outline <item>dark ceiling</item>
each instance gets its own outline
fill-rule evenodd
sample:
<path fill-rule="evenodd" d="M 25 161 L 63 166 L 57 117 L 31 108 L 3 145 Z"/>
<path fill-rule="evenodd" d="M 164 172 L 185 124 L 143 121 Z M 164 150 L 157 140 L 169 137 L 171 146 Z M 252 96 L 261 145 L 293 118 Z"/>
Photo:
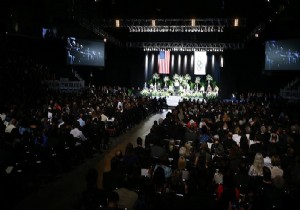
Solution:
<path fill-rule="evenodd" d="M 169 42 L 173 41 L 217 43 L 218 42 L 232 42 L 241 43 L 253 38 L 255 33 L 259 33 L 264 39 L 273 38 L 290 38 L 299 37 L 300 33 L 299 28 L 299 0 L 186 0 L 182 1 L 166 0 L 142 0 L 138 1 L 128 0 L 45 0 L 41 1 L 37 0 L 20 1 L 16 0 L 4 0 L 2 9 L 1 22 L 5 22 L 6 30 L 15 30 L 19 32 L 27 32 L 31 30 L 39 30 L 32 28 L 47 26 L 57 28 L 59 33 L 63 36 L 69 35 L 88 36 L 94 34 L 94 38 L 98 36 L 91 27 L 79 26 L 78 22 L 83 20 L 87 22 L 99 31 L 104 31 L 107 38 L 114 38 L 122 43 L 131 42 Z M 187 20 L 192 18 L 199 19 L 216 19 L 221 20 L 239 18 L 240 22 L 242 26 L 236 27 L 232 25 L 226 27 L 222 33 L 218 32 L 203 33 L 197 32 L 166 32 L 162 33 L 158 32 L 131 33 L 127 27 L 116 28 L 113 25 L 104 27 L 103 22 L 108 21 L 114 21 L 115 19 L 126 20 L 139 19 L 143 20 L 148 19 Z"/>

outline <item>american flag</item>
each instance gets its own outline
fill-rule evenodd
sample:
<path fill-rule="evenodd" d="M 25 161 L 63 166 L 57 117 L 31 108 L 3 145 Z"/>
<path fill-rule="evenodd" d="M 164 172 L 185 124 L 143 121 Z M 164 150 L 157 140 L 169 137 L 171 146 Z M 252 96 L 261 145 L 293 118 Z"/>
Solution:
<path fill-rule="evenodd" d="M 158 69 L 159 67 L 158 72 L 160 74 L 169 74 L 170 72 L 170 51 L 160 51 L 158 59 Z"/>

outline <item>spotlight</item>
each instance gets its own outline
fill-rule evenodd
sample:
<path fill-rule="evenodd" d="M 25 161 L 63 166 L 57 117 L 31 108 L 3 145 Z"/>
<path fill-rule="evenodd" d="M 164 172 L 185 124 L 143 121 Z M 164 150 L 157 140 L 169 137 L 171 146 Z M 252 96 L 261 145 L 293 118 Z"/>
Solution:
<path fill-rule="evenodd" d="M 238 27 L 239 25 L 239 20 L 240 19 L 236 18 L 234 20 L 234 27 Z"/>
<path fill-rule="evenodd" d="M 151 24 L 153 28 L 154 27 L 156 26 L 156 21 L 154 20 L 150 21 L 153 23 Z"/>
<path fill-rule="evenodd" d="M 120 20 L 116 19 L 115 24 L 116 22 L 116 26 L 117 28 L 120 27 Z"/>

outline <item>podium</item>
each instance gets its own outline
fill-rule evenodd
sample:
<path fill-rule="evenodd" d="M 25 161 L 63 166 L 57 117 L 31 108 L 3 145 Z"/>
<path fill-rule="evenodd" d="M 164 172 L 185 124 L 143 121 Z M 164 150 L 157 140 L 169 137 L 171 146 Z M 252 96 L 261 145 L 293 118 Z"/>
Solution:
<path fill-rule="evenodd" d="M 166 101 L 167 105 L 173 107 L 177 106 L 182 99 L 181 96 L 168 96 L 166 99 Z"/>

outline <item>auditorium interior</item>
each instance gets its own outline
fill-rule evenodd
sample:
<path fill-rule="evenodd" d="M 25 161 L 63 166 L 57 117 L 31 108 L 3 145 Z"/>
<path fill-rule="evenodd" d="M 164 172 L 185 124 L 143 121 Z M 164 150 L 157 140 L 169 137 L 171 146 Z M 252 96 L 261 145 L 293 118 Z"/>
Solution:
<path fill-rule="evenodd" d="M 83 210 L 120 209 L 134 210 L 183 209 L 269 210 L 300 208 L 299 198 L 300 194 L 300 51 L 300 0 L 187 0 L 183 2 L 151 0 L 138 1 L 128 0 L 39 0 L 18 1 L 2 0 L 0 11 L 1 30 L 0 97 L 0 208 L 5 210 Z"/>

